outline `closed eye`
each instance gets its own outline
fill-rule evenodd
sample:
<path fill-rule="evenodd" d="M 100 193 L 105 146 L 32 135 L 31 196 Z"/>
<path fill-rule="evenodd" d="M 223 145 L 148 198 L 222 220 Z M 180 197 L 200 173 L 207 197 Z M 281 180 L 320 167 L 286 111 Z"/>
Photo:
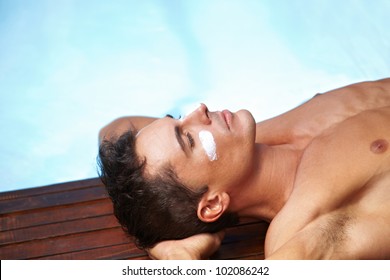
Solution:
<path fill-rule="evenodd" d="M 180 146 L 184 153 L 185 152 L 186 154 L 185 149 L 186 151 L 185 146 L 186 146 L 183 139 L 182 135 L 187 137 L 188 145 L 189 149 L 191 149 L 191 150 L 195 147 L 195 143 L 194 139 L 190 133 L 189 132 L 183 133 L 178 125 L 175 125 L 174 129 L 175 135 L 175 137 Z M 172 115 L 168 114 L 164 117 L 175 119 Z M 181 118 L 181 117 L 182 116 L 178 117 Z"/>
<path fill-rule="evenodd" d="M 178 118 L 173 117 L 171 114 L 166 114 L 165 118 L 166 117 L 168 117 L 168 118 L 180 120 L 181 119 L 181 115 L 180 114 Z"/>
<path fill-rule="evenodd" d="M 188 140 L 189 147 L 192 149 L 195 147 L 195 143 L 194 139 L 190 133 L 188 132 L 186 133 L 185 134 Z M 176 119 L 172 115 L 168 114 L 165 116 L 169 118 Z M 180 120 L 182 118 L 180 114 L 179 117 L 177 119 Z"/>
<path fill-rule="evenodd" d="M 187 136 L 190 148 L 193 149 L 195 145 L 195 143 L 194 139 L 191 134 L 187 132 L 186 135 Z"/>

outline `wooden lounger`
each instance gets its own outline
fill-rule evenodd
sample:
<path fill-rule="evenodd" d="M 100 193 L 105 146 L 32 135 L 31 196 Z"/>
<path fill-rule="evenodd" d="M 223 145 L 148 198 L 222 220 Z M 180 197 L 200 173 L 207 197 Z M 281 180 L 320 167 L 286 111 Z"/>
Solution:
<path fill-rule="evenodd" d="M 146 253 L 135 246 L 122 230 L 112 213 L 112 205 L 99 178 L 89 179 L 47 186 L 0 193 L 0 259 L 131 259 L 149 259 Z M 245 221 L 240 224 L 227 230 L 227 234 L 219 251 L 213 255 L 212 259 L 264 259 L 263 249 L 264 239 L 268 224 L 261 222 Z"/>

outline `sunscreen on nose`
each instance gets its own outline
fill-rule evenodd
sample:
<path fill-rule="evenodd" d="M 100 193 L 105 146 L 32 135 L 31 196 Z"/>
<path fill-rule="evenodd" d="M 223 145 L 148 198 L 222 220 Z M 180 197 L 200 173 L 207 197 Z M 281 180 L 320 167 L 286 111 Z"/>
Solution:
<path fill-rule="evenodd" d="M 199 132 L 199 138 L 203 148 L 206 154 L 210 161 L 212 161 L 217 160 L 216 145 L 214 138 L 211 132 L 204 130 L 203 130 Z"/>

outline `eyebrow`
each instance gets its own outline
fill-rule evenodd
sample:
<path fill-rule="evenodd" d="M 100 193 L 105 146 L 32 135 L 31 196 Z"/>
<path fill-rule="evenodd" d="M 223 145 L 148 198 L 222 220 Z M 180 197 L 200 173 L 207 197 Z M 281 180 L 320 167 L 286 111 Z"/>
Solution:
<path fill-rule="evenodd" d="M 185 144 L 181 136 L 180 130 L 178 126 L 175 126 L 174 129 L 176 138 L 180 146 L 184 153 L 186 153 L 185 146 Z"/>

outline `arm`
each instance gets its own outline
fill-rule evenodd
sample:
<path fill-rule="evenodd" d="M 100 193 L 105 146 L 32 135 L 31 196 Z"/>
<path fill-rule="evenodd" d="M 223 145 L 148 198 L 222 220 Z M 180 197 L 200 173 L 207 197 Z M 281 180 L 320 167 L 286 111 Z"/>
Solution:
<path fill-rule="evenodd" d="M 297 236 L 285 244 L 276 251 L 270 255 L 266 257 L 266 260 L 298 260 L 321 259 L 320 255 L 317 255 L 315 258 L 312 253 L 309 257 L 308 250 L 306 250 L 306 249 L 308 241 L 313 239 L 313 237 L 308 237 L 308 239 L 304 240 L 303 236 Z"/>
<path fill-rule="evenodd" d="M 212 255 L 220 246 L 222 240 L 224 236 L 224 232 L 222 231 L 214 234 L 208 233 L 199 234 L 180 240 L 173 240 L 163 241 L 157 244 L 152 248 L 147 251 L 149 255 L 152 259 L 181 260 L 189 260 L 206 259 Z"/>
<path fill-rule="evenodd" d="M 390 78 L 377 81 L 357 83 L 321 94 L 317 95 L 305 103 L 285 113 L 275 117 L 258 123 L 256 134 L 256 142 L 270 145 L 287 144 L 296 144 L 300 147 L 305 147 L 314 137 L 318 136 L 321 132 L 335 124 L 364 111 L 390 106 Z"/>
<path fill-rule="evenodd" d="M 335 258 L 336 259 L 349 258 L 344 254 L 340 254 L 340 252 L 345 245 L 341 243 L 333 236 L 337 236 L 337 231 L 341 230 L 341 222 L 335 222 L 333 226 L 331 221 L 337 221 L 337 215 L 328 214 L 315 219 L 302 229 L 297 232 L 292 234 L 290 239 L 270 254 L 266 254 L 265 257 L 268 260 L 304 260 L 327 259 Z"/>
<path fill-rule="evenodd" d="M 122 117 L 115 120 L 103 127 L 99 132 L 99 144 L 105 139 L 109 139 L 115 136 L 120 135 L 129 130 L 139 130 L 148 125 L 158 118 L 149 117 L 133 116 L 128 117 Z"/>

